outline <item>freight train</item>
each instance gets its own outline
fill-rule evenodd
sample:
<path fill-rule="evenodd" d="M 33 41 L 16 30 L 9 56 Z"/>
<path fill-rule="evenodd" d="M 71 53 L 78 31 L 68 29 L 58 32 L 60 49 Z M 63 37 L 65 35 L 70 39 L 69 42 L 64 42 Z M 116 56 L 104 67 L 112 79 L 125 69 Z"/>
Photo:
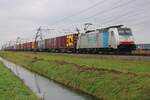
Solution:
<path fill-rule="evenodd" d="M 136 49 L 136 44 L 135 46 L 134 38 L 132 32 L 130 28 L 124 27 L 121 25 L 117 26 L 112 26 L 104 28 L 92 30 L 89 30 L 83 33 L 75 33 L 67 35 L 51 38 L 49 38 L 35 42 L 30 42 L 19 44 L 18 44 L 5 48 L 5 50 L 24 51 L 30 51 L 37 50 L 35 51 L 58 52 L 63 52 L 82 53 L 91 53 L 110 52 L 130 52 Z"/>

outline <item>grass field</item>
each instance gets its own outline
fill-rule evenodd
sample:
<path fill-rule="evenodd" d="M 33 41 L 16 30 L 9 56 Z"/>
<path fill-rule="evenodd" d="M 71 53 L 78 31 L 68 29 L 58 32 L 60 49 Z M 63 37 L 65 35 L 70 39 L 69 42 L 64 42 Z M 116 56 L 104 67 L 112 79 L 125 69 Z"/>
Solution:
<path fill-rule="evenodd" d="M 42 53 L 38 54 L 34 54 L 30 52 L 1 52 L 0 55 L 1 56 L 13 62 L 23 66 L 31 70 L 56 81 L 68 86 L 82 91 L 93 95 L 99 98 L 101 98 L 107 100 L 150 100 L 150 61 L 146 60 L 140 60 L 122 59 L 109 57 L 99 56 L 92 56 L 86 55 L 82 56 L 76 55 L 62 54 Z"/>
<path fill-rule="evenodd" d="M 11 72 L 0 63 L 0 100 L 38 100 L 38 98 L 31 92 L 32 91 L 28 89 L 19 78 L 18 78 Z"/>

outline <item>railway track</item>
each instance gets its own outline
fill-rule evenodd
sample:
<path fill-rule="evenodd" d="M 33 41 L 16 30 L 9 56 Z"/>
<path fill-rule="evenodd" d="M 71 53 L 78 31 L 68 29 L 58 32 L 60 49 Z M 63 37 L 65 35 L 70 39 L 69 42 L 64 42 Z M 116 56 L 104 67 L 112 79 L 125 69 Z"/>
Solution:
<path fill-rule="evenodd" d="M 107 57 L 105 58 L 109 57 L 107 58 L 113 58 L 113 59 L 117 58 L 124 59 L 139 60 L 150 60 L 150 54 L 139 54 L 135 53 L 127 54 L 85 54 L 71 53 L 56 53 L 52 52 L 54 53 L 48 52 L 36 52 L 38 53 L 53 54 L 65 55 L 80 56 L 96 57 Z"/>
<path fill-rule="evenodd" d="M 38 52 L 38 50 L 36 53 L 52 54 L 66 55 L 81 56 L 87 56 L 91 57 L 89 56 L 93 57 L 91 56 L 96 57 L 109 57 L 110 59 L 110 57 L 114 58 L 127 59 L 136 59 L 143 60 L 141 59 L 146 60 L 150 60 L 150 53 L 133 53 L 135 52 L 131 53 L 125 53 L 117 54 L 109 53 L 105 54 L 107 53 L 92 54 L 86 53 L 87 54 L 83 53 L 85 54 L 73 53 L 64 53 L 60 52 L 62 53 L 54 52 L 44 52 L 46 51 L 42 52 Z M 36 52 L 30 51 L 23 51 L 26 52 L 31 52 L 35 53 Z M 15 51 L 13 52 L 17 52 L 19 51 Z"/>

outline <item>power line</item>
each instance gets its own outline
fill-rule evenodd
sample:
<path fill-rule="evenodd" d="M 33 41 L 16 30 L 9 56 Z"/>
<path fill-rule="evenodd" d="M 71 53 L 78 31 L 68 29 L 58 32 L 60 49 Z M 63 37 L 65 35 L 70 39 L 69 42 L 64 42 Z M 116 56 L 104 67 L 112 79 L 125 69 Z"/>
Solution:
<path fill-rule="evenodd" d="M 126 6 L 138 0 L 130 0 L 126 2 L 116 6 L 109 9 L 106 9 L 99 12 L 86 18 L 80 19 L 82 20 L 89 19 L 97 16 L 101 14 L 107 13 L 113 10 L 121 7 Z"/>
<path fill-rule="evenodd" d="M 139 14 L 133 14 L 135 15 L 130 16 L 132 17 L 124 18 L 125 19 L 120 22 L 128 22 L 128 23 L 132 22 L 136 20 L 136 21 L 140 21 L 141 19 L 145 19 L 149 17 L 149 15 L 143 16 L 136 16 Z M 119 22 L 121 21 L 117 20 L 117 18 L 114 20 L 105 22 L 107 25 L 108 22 L 111 23 L 115 21 Z M 105 25 L 104 23 L 103 25 Z M 135 16 L 135 17 L 134 18 L 134 16 Z M 118 17 L 118 19 L 119 19 L 119 18 Z"/>
<path fill-rule="evenodd" d="M 130 0 L 124 3 L 122 3 L 114 7 L 109 8 L 111 9 L 106 9 L 99 12 L 93 15 L 86 18 L 80 19 L 75 22 L 77 22 L 83 20 L 92 18 L 98 16 L 96 15 L 107 13 L 115 9 L 126 6 L 138 0 Z M 65 25 L 66 25 L 66 24 L 65 23 Z M 64 26 L 64 25 L 63 24 L 63 26 Z"/>
<path fill-rule="evenodd" d="M 147 9 L 144 10 L 143 8 L 142 11 L 142 12 L 135 13 L 134 15 L 131 15 L 133 16 L 129 15 L 130 16 L 132 16 L 127 18 L 122 22 L 130 22 L 128 23 L 135 21 L 137 22 L 135 23 L 139 23 L 141 19 L 145 19 L 149 18 L 149 14 L 150 15 L 148 12 L 146 15 L 143 13 L 143 15 L 144 15 L 146 16 L 138 16 L 136 15 L 142 15 L 143 10 L 145 11 L 145 10 L 149 10 Z M 119 18 L 116 18 L 116 20 L 109 21 L 109 22 L 116 21 L 117 20 L 117 22 L 120 17 L 117 17 Z M 122 16 L 121 19 L 123 17 L 127 17 L 128 15 L 126 16 Z M 139 13 L 140 13 L 141 14 L 139 14 Z M 134 18 L 134 19 L 133 20 L 133 18 Z M 107 22 L 106 21 L 106 23 L 107 23 Z"/>
<path fill-rule="evenodd" d="M 105 21 L 102 23 L 100 24 L 107 23 L 109 22 L 109 23 L 117 20 L 118 22 L 118 20 L 123 18 L 124 17 L 135 16 L 139 15 L 139 13 L 142 13 L 146 11 L 144 10 L 150 10 L 148 9 L 143 8 L 145 9 L 139 9 L 143 11 L 137 12 L 133 13 L 135 12 L 132 13 L 132 11 L 129 11 L 123 14 L 116 16 L 109 20 Z M 149 7 L 149 6 L 148 5 L 148 7 Z M 133 14 L 133 15 L 132 16 L 132 14 Z M 110 18 L 111 18 L 111 17 L 110 16 Z M 132 17 L 130 17 L 130 18 L 131 18 Z"/>
<path fill-rule="evenodd" d="M 109 9 L 111 10 L 107 9 L 106 9 L 97 13 L 93 15 L 83 19 L 84 20 L 85 19 L 89 19 L 95 17 L 96 17 L 100 14 L 108 13 L 109 12 L 115 9 L 126 6 L 138 0 L 130 0 L 124 3 L 118 4 L 120 5 L 116 4 L 118 6 L 112 7 Z M 106 2 L 106 0 L 102 0 L 104 1 L 101 1 L 97 3 L 95 3 L 95 4 L 91 6 L 76 13 L 64 18 L 61 20 L 56 22 L 54 25 L 61 22 L 66 20 L 67 19 L 77 16 L 90 10 L 93 8 L 97 7 L 100 3 L 101 3 L 101 4 Z M 122 17 L 126 17 L 131 15 L 128 15 L 131 11 L 130 11 L 126 13 L 118 16 L 121 16 L 120 17 L 116 16 L 118 17 L 115 17 L 117 20 L 122 18 Z M 111 19 L 111 20 L 104 22 L 107 23 L 105 22 L 110 22 L 115 21 L 113 19 L 115 18 Z M 138 14 L 133 14 L 135 15 L 139 14 L 136 12 Z M 124 14 L 128 14 L 126 15 Z"/>
<path fill-rule="evenodd" d="M 135 26 L 143 24 L 146 22 L 150 21 L 150 17 L 149 19 L 147 19 L 143 21 L 138 22 L 133 24 L 130 24 L 130 26 Z"/>
<path fill-rule="evenodd" d="M 143 31 L 147 30 L 148 31 L 147 29 L 149 29 L 149 26 L 148 26 L 150 23 L 147 23 L 148 25 L 144 27 L 137 28 L 134 30 L 139 31 L 145 30 Z M 136 27 L 137 25 L 141 25 L 145 23 L 145 22 L 145 21 L 132 26 L 130 27 Z M 146 20 L 146 22 L 147 22 L 147 21 Z"/>
<path fill-rule="evenodd" d="M 98 4 L 102 4 L 106 2 L 107 1 L 109 0 L 104 0 L 99 2 L 98 2 L 91 6 L 76 13 L 66 17 L 58 21 L 54 24 L 53 25 L 53 26 L 57 24 L 66 20 L 66 19 L 70 19 L 71 18 L 79 15 L 88 11 L 89 10 L 90 10 L 98 6 L 100 5 Z"/>

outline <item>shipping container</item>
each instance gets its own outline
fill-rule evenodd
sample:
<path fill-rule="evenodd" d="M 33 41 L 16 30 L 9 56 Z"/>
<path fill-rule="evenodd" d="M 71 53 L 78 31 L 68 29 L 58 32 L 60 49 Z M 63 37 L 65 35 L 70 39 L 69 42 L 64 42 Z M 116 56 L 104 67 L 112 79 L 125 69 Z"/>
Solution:
<path fill-rule="evenodd" d="M 67 48 L 66 43 L 66 36 L 59 36 L 61 37 L 57 37 L 56 40 L 56 47 L 59 49 Z"/>
<path fill-rule="evenodd" d="M 54 38 L 45 39 L 45 41 L 39 41 L 38 44 L 38 48 L 44 48 L 48 50 L 54 50 L 69 49 L 75 49 L 76 47 L 77 42 L 78 34 L 69 34 L 71 35 L 67 35 Z M 45 46 L 44 44 L 45 42 Z"/>
<path fill-rule="evenodd" d="M 66 47 L 69 48 L 76 48 L 77 41 L 78 37 L 78 34 L 68 34 L 70 35 L 66 35 Z"/>
<path fill-rule="evenodd" d="M 23 50 L 27 50 L 27 43 L 23 43 Z"/>
<path fill-rule="evenodd" d="M 35 44 L 35 40 L 33 43 L 32 41 L 32 50 L 37 49 L 38 43 L 36 42 Z"/>
<path fill-rule="evenodd" d="M 32 50 L 35 49 L 35 42 L 32 42 Z"/>
<path fill-rule="evenodd" d="M 50 38 L 45 40 L 45 48 L 48 49 L 53 50 L 51 49 L 56 50 L 58 51 L 59 50 L 60 51 L 70 49 L 75 49 L 76 47 L 77 42 L 78 34 L 69 34 L 71 35 L 67 35 L 54 38 Z"/>
<path fill-rule="evenodd" d="M 76 34 L 68 34 L 70 35 L 61 36 L 56 38 L 56 45 L 58 49 L 67 49 L 76 48 L 77 41 L 78 35 Z"/>
<path fill-rule="evenodd" d="M 28 42 L 27 45 L 27 49 L 28 51 L 32 50 L 32 42 Z"/>
<path fill-rule="evenodd" d="M 21 49 L 19 48 L 19 44 L 16 44 L 16 50 L 17 50 Z"/>
<path fill-rule="evenodd" d="M 41 50 L 43 49 L 44 51 L 45 47 L 45 40 L 40 40 L 42 41 L 38 41 L 38 49 Z"/>
<path fill-rule="evenodd" d="M 22 46 L 23 47 L 21 43 L 20 45 L 20 50 L 22 50 Z"/>
<path fill-rule="evenodd" d="M 19 44 L 18 47 L 19 50 L 21 50 L 21 44 Z"/>
<path fill-rule="evenodd" d="M 56 42 L 56 38 L 48 38 L 50 39 L 46 39 L 45 42 L 45 48 L 50 49 L 56 49 L 57 47 Z"/>

